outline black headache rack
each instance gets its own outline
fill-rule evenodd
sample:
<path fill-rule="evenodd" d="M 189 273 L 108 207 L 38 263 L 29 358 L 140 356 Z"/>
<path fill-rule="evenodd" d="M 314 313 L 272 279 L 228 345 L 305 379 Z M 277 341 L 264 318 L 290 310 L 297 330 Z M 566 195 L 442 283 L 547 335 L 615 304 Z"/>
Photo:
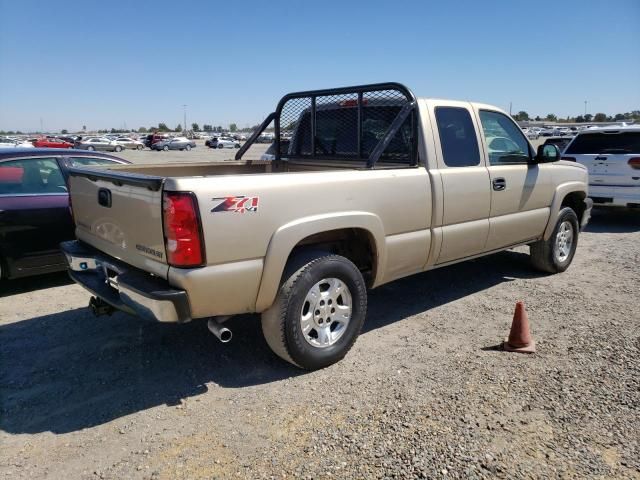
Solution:
<path fill-rule="evenodd" d="M 270 124 L 274 122 L 274 161 L 302 158 L 314 160 L 343 160 L 360 161 L 369 168 L 373 168 L 379 160 L 406 165 L 418 165 L 417 143 L 418 139 L 418 122 L 416 98 L 408 88 L 398 83 L 380 83 L 374 84 L 291 93 L 284 96 L 277 105 L 276 111 L 270 114 L 236 154 L 235 159 L 239 160 Z"/>

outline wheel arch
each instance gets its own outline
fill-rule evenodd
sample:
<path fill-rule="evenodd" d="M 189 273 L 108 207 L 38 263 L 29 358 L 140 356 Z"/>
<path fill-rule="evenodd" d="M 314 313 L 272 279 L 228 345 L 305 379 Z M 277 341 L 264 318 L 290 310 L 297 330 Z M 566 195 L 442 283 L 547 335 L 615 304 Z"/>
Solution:
<path fill-rule="evenodd" d="M 381 220 L 376 215 L 365 212 L 342 212 L 303 218 L 287 224 L 278 229 L 271 238 L 264 261 L 263 271 L 256 303 L 256 311 L 261 312 L 270 307 L 276 296 L 286 265 L 298 252 L 321 249 L 345 256 L 365 272 L 370 286 L 379 283 L 383 277 L 383 267 L 385 263 L 385 237 Z"/>
<path fill-rule="evenodd" d="M 544 232 L 543 239 L 548 241 L 554 229 L 561 209 L 567 206 L 571 208 L 575 211 L 578 218 L 579 225 L 583 214 L 587 208 L 585 201 L 587 194 L 586 185 L 581 182 L 568 182 L 557 187 L 554 195 L 550 209 L 550 216 Z"/>

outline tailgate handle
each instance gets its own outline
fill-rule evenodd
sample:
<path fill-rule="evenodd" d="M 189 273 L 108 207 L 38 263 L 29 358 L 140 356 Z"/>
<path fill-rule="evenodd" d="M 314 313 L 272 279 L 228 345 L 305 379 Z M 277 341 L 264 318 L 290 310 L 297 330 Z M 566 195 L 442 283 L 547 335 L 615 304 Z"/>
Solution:
<path fill-rule="evenodd" d="M 112 204 L 112 198 L 111 191 L 105 188 L 100 188 L 98 191 L 98 201 L 99 205 L 104 206 L 102 207 L 110 208 Z"/>

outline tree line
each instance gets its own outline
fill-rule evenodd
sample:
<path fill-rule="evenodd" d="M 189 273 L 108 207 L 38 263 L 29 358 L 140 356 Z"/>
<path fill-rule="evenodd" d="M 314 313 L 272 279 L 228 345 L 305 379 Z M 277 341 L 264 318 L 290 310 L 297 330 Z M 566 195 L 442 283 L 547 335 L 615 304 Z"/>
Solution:
<path fill-rule="evenodd" d="M 631 122 L 634 121 L 640 121 L 640 110 L 632 110 L 634 111 L 612 115 L 608 115 L 602 113 L 579 115 L 575 117 L 568 116 L 565 118 L 560 118 L 551 112 L 544 117 L 537 116 L 533 118 L 525 111 L 520 111 L 512 117 L 519 121 L 545 121 L 556 122 L 579 123 L 602 122 L 625 121 Z"/>

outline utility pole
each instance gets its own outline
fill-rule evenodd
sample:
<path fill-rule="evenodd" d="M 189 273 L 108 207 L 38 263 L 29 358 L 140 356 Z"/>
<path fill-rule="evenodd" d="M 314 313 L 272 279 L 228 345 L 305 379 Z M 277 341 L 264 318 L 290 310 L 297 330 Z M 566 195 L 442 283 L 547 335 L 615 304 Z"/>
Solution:
<path fill-rule="evenodd" d="M 188 105 L 184 104 L 183 103 L 183 107 L 184 119 L 183 117 L 184 123 L 183 128 L 183 132 L 186 136 L 187 129 L 186 116 L 186 109 Z"/>
<path fill-rule="evenodd" d="M 512 103 L 510 100 L 509 109 L 509 114 L 511 117 L 512 113 Z"/>
<path fill-rule="evenodd" d="M 40 133 L 44 133 L 43 124 L 43 120 L 41 116 L 40 118 Z"/>
<path fill-rule="evenodd" d="M 584 102 L 585 107 L 584 110 L 584 114 L 586 117 L 587 111 L 587 103 L 588 103 L 586 99 Z"/>

